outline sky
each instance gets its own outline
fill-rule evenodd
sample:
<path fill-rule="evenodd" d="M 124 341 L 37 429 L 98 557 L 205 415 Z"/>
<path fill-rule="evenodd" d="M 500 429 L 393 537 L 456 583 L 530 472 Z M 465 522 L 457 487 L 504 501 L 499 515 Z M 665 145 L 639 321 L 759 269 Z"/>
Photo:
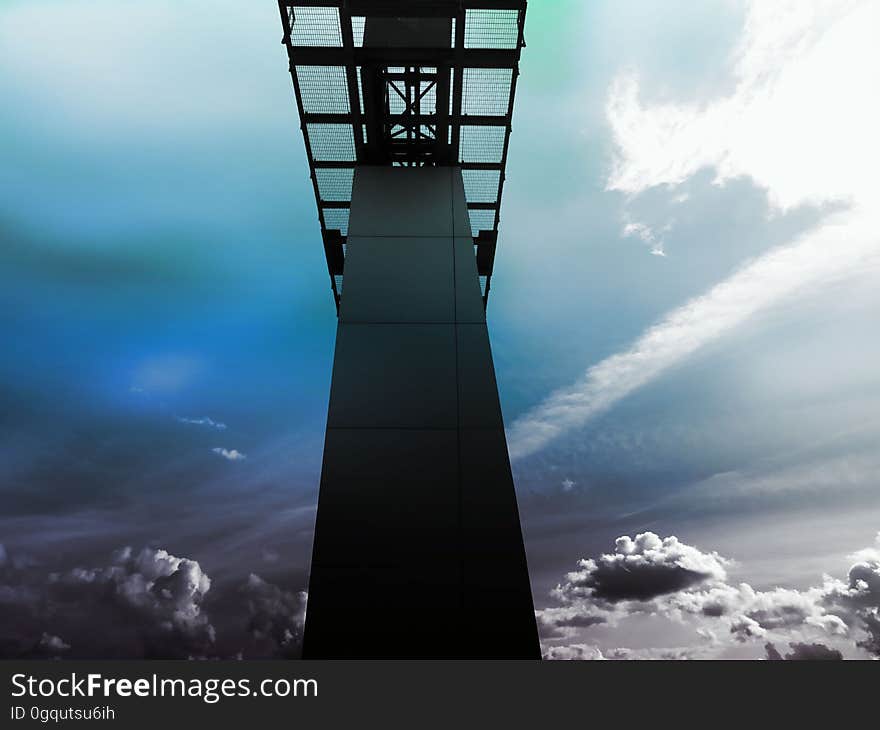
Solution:
<path fill-rule="evenodd" d="M 879 144 L 880 51 L 872 37 L 880 6 L 870 0 L 706 0 L 697 7 L 682 0 L 533 0 L 529 7 L 488 318 L 544 653 L 550 659 L 869 658 L 880 656 L 880 337 Z M 302 625 L 336 322 L 275 3 L 78 0 L 6 0 L 0 14 L 0 322 L 4 355 L 0 362 L 0 656 L 297 656 Z"/>

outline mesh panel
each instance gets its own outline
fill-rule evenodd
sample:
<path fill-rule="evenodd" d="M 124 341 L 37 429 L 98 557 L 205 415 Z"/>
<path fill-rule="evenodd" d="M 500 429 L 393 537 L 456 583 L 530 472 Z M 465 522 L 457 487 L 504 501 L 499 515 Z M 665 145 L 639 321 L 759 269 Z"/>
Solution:
<path fill-rule="evenodd" d="M 344 66 L 296 66 L 296 72 L 301 94 L 303 106 L 306 113 L 350 113 L 346 76 Z"/>
<path fill-rule="evenodd" d="M 393 80 L 388 80 L 388 95 L 390 114 L 402 114 L 406 108 L 406 103 L 405 98 L 407 91 L 403 81 Z"/>
<path fill-rule="evenodd" d="M 496 201 L 498 193 L 500 178 L 500 172 L 489 170 L 463 170 L 462 174 L 464 185 L 466 200 L 469 202 L 483 202 L 492 203 Z"/>
<path fill-rule="evenodd" d="M 419 111 L 420 114 L 432 114 L 436 113 L 437 101 L 437 89 L 436 84 L 430 85 L 434 82 L 428 81 L 422 81 L 420 84 L 420 89 L 419 93 L 422 95 L 420 100 Z"/>
<path fill-rule="evenodd" d="M 290 15 L 292 23 L 291 34 L 291 43 L 296 46 L 308 46 L 341 47 L 342 43 L 340 21 L 338 7 L 304 7 L 294 6 Z"/>
<path fill-rule="evenodd" d="M 463 78 L 462 112 L 466 114 L 489 115 L 506 115 L 509 107 L 512 77 L 512 69 L 480 68 L 465 68 Z"/>
<path fill-rule="evenodd" d="M 351 199 L 354 169 L 349 168 L 340 169 L 317 169 L 315 172 L 320 198 L 326 201 L 347 201 Z"/>
<path fill-rule="evenodd" d="M 519 35 L 518 22 L 519 11 L 515 9 L 500 9 L 496 10 L 480 9 L 468 9 L 465 15 L 465 48 L 512 49 L 517 48 Z"/>
<path fill-rule="evenodd" d="M 480 230 L 493 230 L 495 221 L 495 210 L 470 210 L 469 213 L 473 237 L 478 236 Z"/>
<path fill-rule="evenodd" d="M 313 157 L 317 161 L 355 161 L 355 147 L 352 126 L 345 124 L 310 123 L 306 126 Z"/>
<path fill-rule="evenodd" d="M 343 235 L 348 235 L 349 209 L 341 209 L 325 208 L 323 211 L 326 229 L 339 229 Z"/>
<path fill-rule="evenodd" d="M 506 127 L 494 126 L 469 126 L 461 125 L 460 130 L 460 148 L 459 159 L 463 162 L 481 162 L 500 163 L 502 159 L 506 131 Z"/>
<path fill-rule="evenodd" d="M 354 47 L 363 47 L 365 27 L 366 18 L 362 16 L 353 16 L 351 19 Z"/>

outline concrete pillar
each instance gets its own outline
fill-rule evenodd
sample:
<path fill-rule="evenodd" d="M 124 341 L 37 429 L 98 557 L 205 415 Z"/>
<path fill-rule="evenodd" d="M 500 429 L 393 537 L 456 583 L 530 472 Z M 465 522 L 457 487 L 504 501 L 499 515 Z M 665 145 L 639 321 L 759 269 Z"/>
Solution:
<path fill-rule="evenodd" d="M 452 167 L 405 168 L 360 166 L 355 176 L 310 582 L 304 645 L 305 658 L 540 657 L 525 556 L 460 170 Z"/>

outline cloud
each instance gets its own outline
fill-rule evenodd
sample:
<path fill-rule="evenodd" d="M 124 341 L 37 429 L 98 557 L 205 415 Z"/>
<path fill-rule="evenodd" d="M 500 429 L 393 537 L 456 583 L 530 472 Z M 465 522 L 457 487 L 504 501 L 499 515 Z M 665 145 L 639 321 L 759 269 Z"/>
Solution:
<path fill-rule="evenodd" d="M 866 638 L 856 643 L 858 646 L 871 654 L 880 657 L 880 610 L 875 609 L 865 612 L 864 621 L 864 626 L 866 633 Z"/>
<path fill-rule="evenodd" d="M 646 532 L 636 536 L 635 541 L 625 535 L 617 539 L 614 553 L 601 555 L 598 559 L 585 559 L 578 562 L 579 570 L 567 574 L 566 581 L 555 589 L 554 595 L 564 602 L 571 602 L 583 598 L 612 603 L 627 600 L 647 600 L 703 584 L 709 581 L 723 581 L 726 577 L 725 566 L 727 562 L 716 553 L 703 553 L 691 546 L 682 543 L 674 536 L 661 539 L 654 533 Z"/>
<path fill-rule="evenodd" d="M 792 642 L 790 645 L 792 652 L 783 657 L 772 643 L 768 642 L 765 646 L 766 656 L 768 660 L 776 661 L 783 660 L 842 660 L 843 656 L 841 652 L 835 649 L 832 649 L 821 643 L 808 643 Z"/>
<path fill-rule="evenodd" d="M 559 648 L 555 641 L 578 639 L 582 629 L 605 623 L 615 625 L 627 617 L 655 617 L 695 626 L 700 637 L 722 648 L 724 643 L 709 626 L 716 621 L 725 627 L 728 640 L 740 644 L 814 635 L 846 643 L 850 650 L 880 657 L 880 533 L 877 537 L 877 546 L 857 552 L 844 582 L 825 575 L 821 584 L 804 590 L 777 587 L 767 590 L 757 590 L 747 583 L 729 584 L 727 570 L 732 562 L 714 552 L 704 552 L 673 537 L 661 538 L 651 532 L 617 539 L 614 552 L 578 561 L 578 570 L 568 573 L 551 594 L 559 604 L 536 612 L 544 645 Z M 823 652 L 802 641 L 791 643 L 797 658 L 810 658 Z"/>
<path fill-rule="evenodd" d="M 845 210 L 829 216 L 811 231 L 756 258 L 704 293 L 665 315 L 624 350 L 590 367 L 576 383 L 553 393 L 510 426 L 509 441 L 512 459 L 524 459 L 567 431 L 573 430 L 763 311 L 793 295 L 814 292 L 817 287 L 880 267 L 880 219 L 876 172 L 880 167 L 880 148 L 875 139 L 880 123 L 880 99 L 871 91 L 879 84 L 880 51 L 871 29 L 880 26 L 880 7 L 875 3 L 790 0 L 777 3 L 752 2 L 734 70 L 737 85 L 731 96 L 705 104 L 642 104 L 638 79 L 630 73 L 620 77 L 611 89 L 607 110 L 617 153 L 607 188 L 633 196 L 660 185 L 674 188 L 706 167 L 715 168 L 717 183 L 745 176 L 766 191 L 771 208 L 781 212 L 798 205 L 846 204 Z M 650 231 L 637 221 L 629 221 L 625 232 L 646 237 Z"/>
<path fill-rule="evenodd" d="M 246 459 L 246 455 L 235 449 L 230 450 L 222 447 L 215 447 L 211 451 L 229 461 L 242 461 Z"/>
<path fill-rule="evenodd" d="M 543 653 L 543 658 L 550 660 L 603 660 L 606 658 L 598 647 L 580 644 L 566 646 L 552 646 L 547 648 Z"/>
<path fill-rule="evenodd" d="M 202 603 L 211 586 L 211 581 L 196 561 L 177 557 L 164 550 L 145 548 L 136 554 L 127 546 L 116 553 L 111 564 L 97 569 L 77 567 L 65 572 L 50 575 L 50 598 L 56 604 L 73 604 L 80 610 L 89 607 L 118 616 L 122 613 L 143 638 L 145 655 L 150 656 L 168 656 L 198 654 L 209 650 L 215 639 L 215 629 L 202 609 Z"/>
<path fill-rule="evenodd" d="M 50 653 L 58 653 L 66 651 L 70 649 L 70 645 L 65 642 L 59 637 L 44 632 L 41 637 L 39 643 L 39 647 Z"/>
<path fill-rule="evenodd" d="M 549 607 L 536 612 L 537 621 L 540 637 L 563 637 L 575 635 L 578 629 L 600 624 L 608 623 L 608 615 L 599 608 L 592 612 L 586 610 L 583 604 L 572 606 Z"/>
<path fill-rule="evenodd" d="M 663 257 L 667 256 L 664 249 L 662 236 L 658 236 L 652 228 L 643 222 L 626 222 L 622 231 L 623 237 L 637 237 L 650 246 L 650 254 Z M 662 232 L 666 232 L 670 226 L 664 228 Z"/>
<path fill-rule="evenodd" d="M 800 290 L 842 277 L 855 270 L 880 263 L 877 229 L 865 222 L 859 224 L 838 217 L 790 245 L 775 249 L 752 262 L 699 297 L 674 310 L 639 337 L 631 347 L 594 365 L 572 386 L 557 390 L 512 425 L 508 433 L 511 458 L 521 459 L 537 451 L 565 432 L 581 426 L 639 388 L 655 379 L 707 344 L 723 336 L 758 312 Z"/>
<path fill-rule="evenodd" d="M 175 416 L 175 420 L 181 423 L 187 424 L 208 426 L 217 430 L 226 430 L 227 427 L 225 423 L 215 421 L 209 417 L 192 418 L 186 417 Z"/>
<path fill-rule="evenodd" d="M 614 661 L 635 660 L 685 660 L 698 658 L 698 652 L 688 648 L 653 648 L 636 650 L 623 647 L 603 650 L 596 646 L 584 644 L 575 644 L 567 646 L 552 646 L 545 649 L 542 654 L 543 658 L 547 660 L 588 660 L 597 661 L 610 660 Z"/>
<path fill-rule="evenodd" d="M 279 656 L 299 656 L 307 602 L 307 593 L 303 591 L 297 592 L 286 591 L 252 573 L 242 588 L 242 592 L 246 597 L 249 616 L 248 630 L 256 640 L 269 642 L 273 647 L 273 653 Z"/>
<path fill-rule="evenodd" d="M 749 177 L 768 192 L 771 205 L 781 210 L 833 200 L 867 201 L 878 197 L 872 173 L 880 156 L 873 138 L 880 119 L 880 104 L 871 90 L 876 85 L 879 54 L 872 31 L 880 22 L 880 10 L 872 0 L 779 0 L 773 3 L 751 0 L 732 70 L 735 86 L 732 94 L 710 102 L 642 104 L 638 77 L 628 70 L 614 81 L 607 101 L 607 114 L 617 150 L 607 187 L 633 195 L 659 185 L 678 186 L 705 166 L 715 168 L 718 183 L 738 177 Z"/>
<path fill-rule="evenodd" d="M 202 603 L 212 584 L 196 561 L 177 557 L 164 550 L 145 548 L 135 555 L 128 546 L 116 552 L 108 565 L 97 568 L 78 567 L 45 575 L 36 570 L 33 562 L 19 561 L 13 570 L 3 570 L 0 594 L 5 599 L 11 633 L 3 636 L 3 654 L 10 656 L 45 656 L 76 649 L 81 657 L 102 657 L 139 656 L 176 658 L 204 652 L 214 643 L 214 627 L 202 610 Z"/>
<path fill-rule="evenodd" d="M 0 549 L 0 598 L 4 619 L 0 626 L 0 658 L 200 658 L 245 655 L 251 658 L 299 657 L 307 599 L 307 593 L 283 589 L 252 573 L 244 584 L 231 580 L 218 590 L 198 561 L 173 555 L 165 550 L 148 547 L 136 552 L 128 547 L 116 551 L 106 565 L 48 572 L 33 562 Z"/>

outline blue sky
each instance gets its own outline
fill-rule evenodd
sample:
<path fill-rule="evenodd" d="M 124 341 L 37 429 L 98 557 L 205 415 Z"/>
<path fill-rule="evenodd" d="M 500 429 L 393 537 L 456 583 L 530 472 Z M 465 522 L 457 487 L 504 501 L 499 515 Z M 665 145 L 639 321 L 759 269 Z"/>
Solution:
<path fill-rule="evenodd" d="M 764 644 L 824 644 L 850 657 L 865 656 L 866 607 L 844 591 L 816 593 L 824 572 L 845 582 L 880 530 L 877 445 L 880 434 L 880 354 L 874 134 L 880 62 L 867 33 L 878 10 L 869 2 L 704 2 L 530 2 L 489 319 L 537 606 L 603 619 L 575 630 L 545 613 L 545 646 L 560 656 L 765 656 Z M 214 586 L 194 606 L 232 637 L 236 595 L 280 596 L 287 612 L 271 625 L 294 627 L 306 581 L 336 321 L 274 3 L 152 2 L 8 0 L 0 11 L 0 319 L 6 356 L 0 360 L 0 544 L 7 593 L 38 592 L 36 574 L 115 564 L 143 574 L 172 570 L 159 549 L 192 561 Z M 615 554 L 642 565 L 700 565 L 693 583 L 642 602 L 604 601 L 588 575 L 586 597 L 564 577 L 582 557 L 615 566 Z M 648 532 L 676 537 L 693 553 L 645 539 L 630 553 L 614 553 L 616 537 Z M 684 609 L 720 592 L 729 598 L 744 581 L 758 598 L 739 591 L 719 618 Z M 75 621 L 56 627 L 21 620 L 21 632 L 59 637 L 77 652 Z M 786 600 L 801 602 L 803 619 L 788 625 L 768 619 L 766 605 L 782 613 Z M 237 639 L 219 637 L 209 651 L 234 655 Z M 110 556 L 126 545 L 149 550 L 145 558 Z M 847 630 L 825 620 L 835 604 Z"/>

